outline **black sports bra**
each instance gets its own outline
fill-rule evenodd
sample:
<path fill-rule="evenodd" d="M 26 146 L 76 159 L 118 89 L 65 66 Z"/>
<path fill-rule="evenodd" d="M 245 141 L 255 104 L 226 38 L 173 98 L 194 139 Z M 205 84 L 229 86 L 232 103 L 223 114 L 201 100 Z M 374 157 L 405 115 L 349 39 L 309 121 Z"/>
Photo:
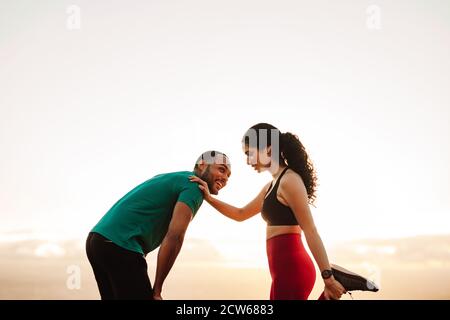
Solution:
<path fill-rule="evenodd" d="M 262 217 L 266 221 L 268 226 L 291 225 L 298 225 L 297 220 L 291 208 L 283 204 L 278 200 L 276 195 L 278 187 L 282 177 L 285 173 L 289 167 L 286 167 L 280 175 L 277 180 L 274 186 L 271 191 L 272 183 L 269 189 L 270 190 L 266 193 L 261 212 Z"/>

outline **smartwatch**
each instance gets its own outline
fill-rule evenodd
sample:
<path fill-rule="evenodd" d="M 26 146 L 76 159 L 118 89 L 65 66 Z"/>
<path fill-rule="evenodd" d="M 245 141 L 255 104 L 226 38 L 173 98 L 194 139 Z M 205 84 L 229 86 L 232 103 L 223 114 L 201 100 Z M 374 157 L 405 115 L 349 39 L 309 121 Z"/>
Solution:
<path fill-rule="evenodd" d="M 325 270 L 321 272 L 321 275 L 323 279 L 329 279 L 333 274 L 332 270 Z"/>

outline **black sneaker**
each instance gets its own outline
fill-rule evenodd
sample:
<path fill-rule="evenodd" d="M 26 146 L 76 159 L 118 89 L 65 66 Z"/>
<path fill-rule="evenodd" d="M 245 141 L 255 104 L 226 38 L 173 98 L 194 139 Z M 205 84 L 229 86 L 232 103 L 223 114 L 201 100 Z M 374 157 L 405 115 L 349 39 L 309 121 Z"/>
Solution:
<path fill-rule="evenodd" d="M 379 289 L 377 285 L 373 282 L 357 274 L 343 268 L 337 265 L 331 264 L 332 269 L 334 278 L 348 291 L 368 291 L 377 292 Z"/>

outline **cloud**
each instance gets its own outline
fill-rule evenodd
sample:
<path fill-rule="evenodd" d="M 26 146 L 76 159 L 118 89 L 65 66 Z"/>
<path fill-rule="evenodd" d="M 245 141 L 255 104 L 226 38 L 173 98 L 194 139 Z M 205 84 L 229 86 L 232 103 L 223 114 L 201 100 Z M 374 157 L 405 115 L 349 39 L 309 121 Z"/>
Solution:
<path fill-rule="evenodd" d="M 348 261 L 360 262 L 366 261 L 378 264 L 421 264 L 434 263 L 438 262 L 443 265 L 450 265 L 450 235 L 430 235 L 426 236 L 419 236 L 406 238 L 377 240 L 375 239 L 369 240 L 349 241 L 344 243 L 340 243 L 334 246 L 331 251 L 335 257 Z"/>
<path fill-rule="evenodd" d="M 64 256 L 66 252 L 64 248 L 58 244 L 49 242 L 50 243 L 39 244 L 41 245 L 37 246 L 33 253 L 34 253 L 35 256 L 44 258 L 47 257 L 60 257 Z"/>

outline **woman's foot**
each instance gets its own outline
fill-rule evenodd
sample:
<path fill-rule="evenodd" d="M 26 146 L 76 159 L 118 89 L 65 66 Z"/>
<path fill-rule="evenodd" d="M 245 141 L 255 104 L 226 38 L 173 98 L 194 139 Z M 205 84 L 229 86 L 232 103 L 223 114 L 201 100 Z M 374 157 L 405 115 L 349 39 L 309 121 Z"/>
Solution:
<path fill-rule="evenodd" d="M 373 282 L 359 275 L 332 263 L 331 268 L 332 266 L 333 275 L 336 280 L 341 283 L 344 288 L 348 291 L 368 291 L 377 292 L 379 289 L 377 285 Z"/>

